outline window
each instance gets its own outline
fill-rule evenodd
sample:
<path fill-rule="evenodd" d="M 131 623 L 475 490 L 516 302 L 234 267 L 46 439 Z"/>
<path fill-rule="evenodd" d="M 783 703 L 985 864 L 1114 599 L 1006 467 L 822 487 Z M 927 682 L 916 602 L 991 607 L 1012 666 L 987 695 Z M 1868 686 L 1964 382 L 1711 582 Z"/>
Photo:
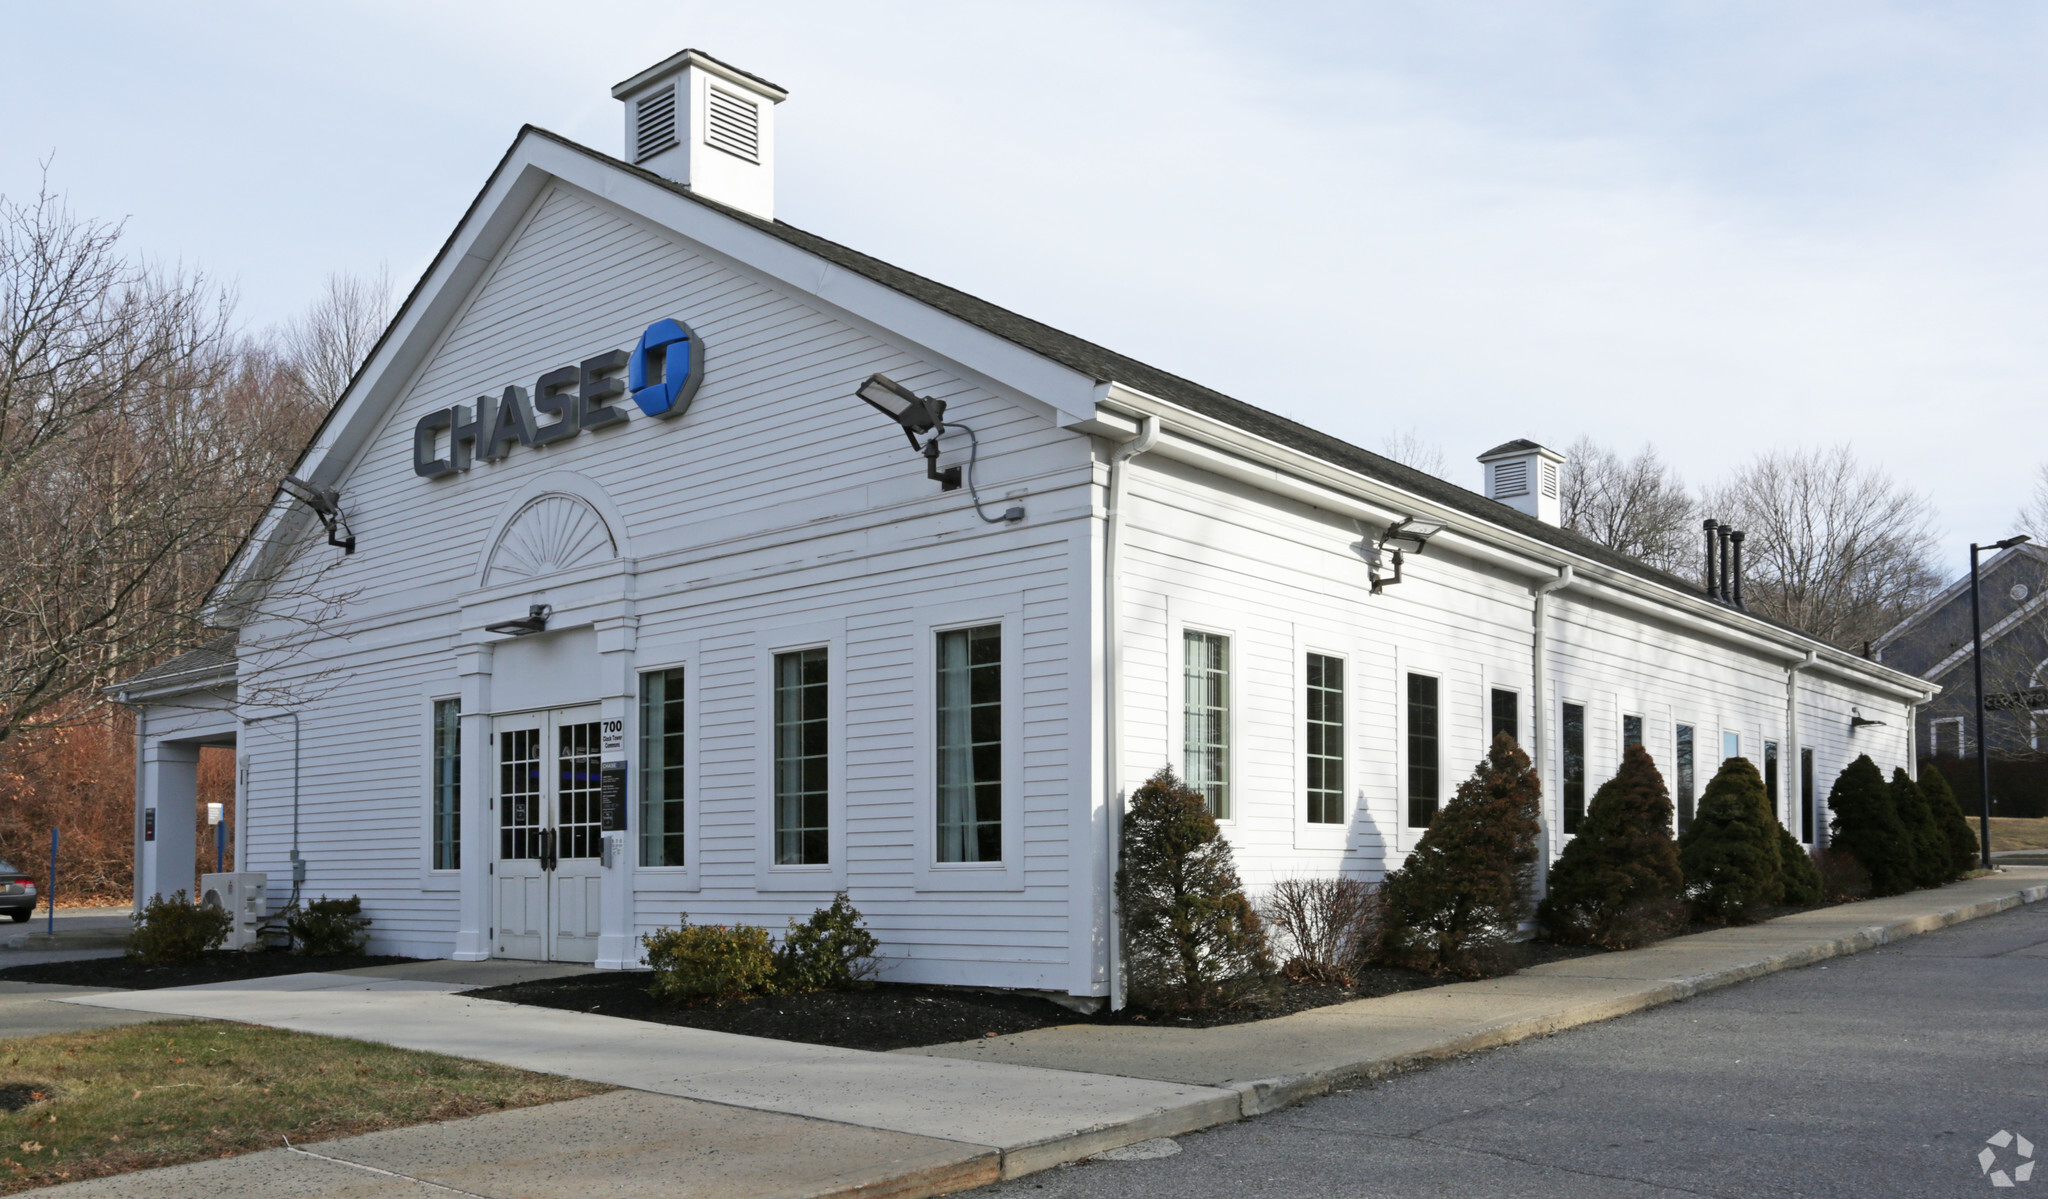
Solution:
<path fill-rule="evenodd" d="M 1963 738 L 1964 724 L 1962 718 L 1950 718 L 1932 721 L 1930 731 L 1933 757 L 1961 757 L 1963 750 Z"/>
<path fill-rule="evenodd" d="M 685 824 L 685 672 L 680 668 L 642 674 L 640 696 L 640 865 L 651 867 L 684 866 Z"/>
<path fill-rule="evenodd" d="M 1741 750 L 1740 734 L 1725 731 L 1722 735 L 1722 760 L 1742 757 Z"/>
<path fill-rule="evenodd" d="M 1774 819 L 1780 818 L 1778 768 L 1779 745 L 1773 741 L 1764 741 L 1764 762 L 1763 771 L 1766 794 Z"/>
<path fill-rule="evenodd" d="M 1630 746 L 1639 746 L 1643 744 L 1643 717 L 1639 715 L 1623 715 L 1623 737 L 1624 749 Z"/>
<path fill-rule="evenodd" d="M 1002 858 L 1002 784 L 1001 625 L 937 632 L 937 857 L 940 862 L 999 862 Z"/>
<path fill-rule="evenodd" d="M 1815 768 L 1814 751 L 1808 747 L 1800 750 L 1800 777 L 1801 841 L 1806 844 L 1814 844 L 1814 786 Z"/>
<path fill-rule="evenodd" d="M 1205 793 L 1212 815 L 1227 820 L 1231 814 L 1229 784 L 1229 638 L 1220 635 L 1189 631 L 1184 633 L 1184 773 L 1186 784 Z"/>
<path fill-rule="evenodd" d="M 1310 823 L 1342 824 L 1344 819 L 1345 766 L 1344 761 L 1344 660 L 1328 655 L 1309 653 L 1306 659 L 1306 747 L 1307 819 Z"/>
<path fill-rule="evenodd" d="M 828 728 L 827 650 L 817 648 L 774 655 L 775 790 L 774 794 L 775 865 L 820 865 L 829 863 L 828 812 Z"/>
<path fill-rule="evenodd" d="M 1511 690 L 1495 689 L 1491 693 L 1491 736 L 1496 737 L 1504 733 L 1519 742 L 1518 693 Z"/>
<path fill-rule="evenodd" d="M 1693 814 L 1695 797 L 1694 731 L 1691 725 L 1681 724 L 1676 726 L 1675 741 L 1677 831 L 1682 833 L 1689 828 Z"/>
<path fill-rule="evenodd" d="M 455 870 L 460 868 L 460 700 L 446 699 L 434 701 L 432 712 L 432 870 Z"/>
<path fill-rule="evenodd" d="M 1440 796 L 1439 763 L 1439 680 L 1432 676 L 1410 673 L 1407 678 L 1409 827 L 1422 828 L 1429 826 L 1437 811 Z"/>
<path fill-rule="evenodd" d="M 1583 705 L 1567 703 L 1562 706 L 1562 823 L 1565 834 L 1575 834 L 1585 809 L 1585 710 Z"/>

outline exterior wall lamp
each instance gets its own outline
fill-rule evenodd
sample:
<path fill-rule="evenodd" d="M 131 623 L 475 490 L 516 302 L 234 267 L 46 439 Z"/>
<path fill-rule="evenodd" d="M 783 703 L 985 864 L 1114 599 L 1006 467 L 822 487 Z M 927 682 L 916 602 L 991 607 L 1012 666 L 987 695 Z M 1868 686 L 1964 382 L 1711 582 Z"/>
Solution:
<path fill-rule="evenodd" d="M 526 617 L 491 623 L 485 626 L 485 632 L 516 637 L 542 632 L 546 629 L 548 619 L 551 614 L 551 606 L 544 604 L 530 605 Z"/>
<path fill-rule="evenodd" d="M 1881 726 L 1885 725 L 1886 721 L 1867 718 L 1862 716 L 1859 708 L 1852 707 L 1850 725 L 1852 731 L 1865 727 Z"/>
<path fill-rule="evenodd" d="M 339 494 L 337 489 L 319 485 L 288 475 L 280 483 L 280 490 L 305 504 L 321 522 L 327 532 L 328 544 L 344 549 L 344 555 L 352 555 L 356 541 L 338 504 Z"/>
<path fill-rule="evenodd" d="M 923 455 L 927 463 L 927 477 L 941 484 L 942 490 L 950 491 L 962 487 L 963 471 L 958 465 L 940 470 L 937 464 L 940 453 L 938 441 L 949 429 L 945 422 L 946 400 L 930 397 L 921 397 L 878 372 L 870 376 L 857 391 L 859 398 L 887 416 L 902 428 L 912 447 Z M 970 426 L 956 422 L 950 426 L 968 434 L 972 446 L 965 481 L 980 520 L 992 524 L 1016 523 L 1026 516 L 1023 506 L 1010 506 L 994 517 L 985 512 L 973 480 L 973 468 L 978 457 L 978 437 Z M 929 434 L 928 440 L 920 443 L 919 436 Z"/>
<path fill-rule="evenodd" d="M 1371 577 L 1370 593 L 1378 594 L 1387 586 L 1401 582 L 1404 553 L 1421 554 L 1429 539 L 1442 531 L 1445 526 L 1440 523 L 1422 521 L 1416 518 L 1404 518 L 1388 528 L 1379 540 L 1379 549 L 1392 553 L 1393 573 L 1391 577 L 1382 577 L 1374 570 Z"/>

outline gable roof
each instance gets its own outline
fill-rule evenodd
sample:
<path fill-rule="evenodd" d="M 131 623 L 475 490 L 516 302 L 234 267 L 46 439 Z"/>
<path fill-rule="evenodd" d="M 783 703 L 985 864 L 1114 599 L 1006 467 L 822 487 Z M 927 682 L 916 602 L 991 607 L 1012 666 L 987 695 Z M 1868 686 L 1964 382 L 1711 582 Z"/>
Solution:
<path fill-rule="evenodd" d="M 238 634 L 230 632 L 130 677 L 107 689 L 107 694 L 144 693 L 170 687 L 188 688 L 197 685 L 231 680 L 236 672 Z"/>
<path fill-rule="evenodd" d="M 1971 576 L 1965 572 L 1941 591 L 1872 642 L 1873 650 L 1881 650 L 1908 635 L 1947 606 L 1967 596 Z M 2031 557 L 2038 563 L 2048 568 L 2048 547 L 2028 542 L 2000 551 L 1987 561 L 1980 561 L 1978 571 L 1980 580 L 2004 563 L 2010 555 Z M 1986 629 L 1987 640 L 1991 632 Z"/>

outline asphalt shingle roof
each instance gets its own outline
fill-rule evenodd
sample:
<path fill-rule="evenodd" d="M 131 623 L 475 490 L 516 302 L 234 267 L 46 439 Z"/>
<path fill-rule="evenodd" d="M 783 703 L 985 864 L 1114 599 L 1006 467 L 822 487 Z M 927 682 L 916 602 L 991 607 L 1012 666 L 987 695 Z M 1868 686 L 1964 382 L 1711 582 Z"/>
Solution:
<path fill-rule="evenodd" d="M 151 685 L 178 677 L 232 668 L 236 664 L 238 637 L 237 633 L 229 633 L 122 681 L 118 687 L 133 690 L 148 689 Z"/>

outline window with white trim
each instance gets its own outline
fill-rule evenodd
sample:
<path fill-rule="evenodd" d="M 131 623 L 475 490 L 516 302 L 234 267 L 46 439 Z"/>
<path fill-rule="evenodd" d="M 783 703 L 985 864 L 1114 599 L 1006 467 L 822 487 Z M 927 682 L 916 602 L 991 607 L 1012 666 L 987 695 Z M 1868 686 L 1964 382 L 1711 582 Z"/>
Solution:
<path fill-rule="evenodd" d="M 1344 705 L 1345 692 L 1344 659 L 1314 652 L 1306 654 L 1305 714 L 1305 773 L 1308 823 L 1341 824 L 1344 820 L 1345 763 L 1344 758 L 1345 734 Z"/>
<path fill-rule="evenodd" d="M 1433 820 L 1440 803 L 1440 759 L 1439 680 L 1434 676 L 1410 673 L 1406 680 L 1407 720 L 1408 827 L 1425 829 Z"/>
<path fill-rule="evenodd" d="M 1002 626 L 989 625 L 968 629 L 943 630 L 936 633 L 937 667 L 937 859 L 941 862 L 999 862 L 1002 858 Z"/>
<path fill-rule="evenodd" d="M 774 655 L 774 861 L 776 865 L 821 865 L 829 863 L 829 784 L 828 651 L 822 647 Z"/>
<path fill-rule="evenodd" d="M 1183 637 L 1184 667 L 1183 771 L 1185 784 L 1205 794 L 1211 814 L 1221 820 L 1231 816 L 1230 773 L 1230 639 L 1223 635 L 1187 630 Z"/>
<path fill-rule="evenodd" d="M 456 870 L 460 868 L 460 792 L 461 788 L 460 703 L 459 699 L 444 699 L 433 702 L 432 719 L 432 868 L 436 870 Z"/>
<path fill-rule="evenodd" d="M 640 821 L 641 865 L 649 867 L 685 866 L 685 670 L 678 668 L 644 673 L 641 677 L 640 708 Z"/>

